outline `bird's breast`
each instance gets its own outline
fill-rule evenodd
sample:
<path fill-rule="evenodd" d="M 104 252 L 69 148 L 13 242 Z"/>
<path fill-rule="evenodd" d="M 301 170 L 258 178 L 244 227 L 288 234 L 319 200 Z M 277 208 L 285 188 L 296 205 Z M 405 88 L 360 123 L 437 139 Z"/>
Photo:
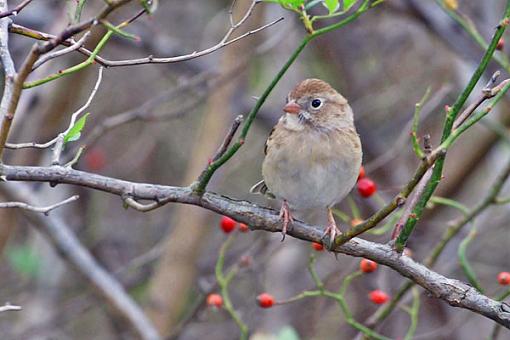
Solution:
<path fill-rule="evenodd" d="M 355 183 L 361 163 L 361 149 L 359 137 L 353 128 L 352 130 L 335 131 L 328 133 L 288 133 L 285 139 L 275 134 L 263 164 L 263 176 L 267 185 L 271 192 L 281 199 L 286 199 L 294 208 L 314 208 L 331 206 L 345 197 L 352 188 Z"/>

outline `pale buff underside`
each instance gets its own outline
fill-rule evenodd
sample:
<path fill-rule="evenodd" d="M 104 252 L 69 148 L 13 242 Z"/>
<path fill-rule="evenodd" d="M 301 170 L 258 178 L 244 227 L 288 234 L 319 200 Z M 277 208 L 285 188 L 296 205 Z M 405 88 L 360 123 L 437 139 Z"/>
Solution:
<path fill-rule="evenodd" d="M 262 167 L 263 177 L 268 188 L 277 198 L 287 200 L 291 207 L 295 209 L 309 209 L 330 207 L 341 200 L 350 192 L 356 181 L 362 161 L 361 145 L 359 137 L 353 126 L 336 128 L 326 132 L 321 132 L 310 127 L 297 131 L 284 127 L 285 116 L 281 118 L 267 144 L 267 154 Z"/>

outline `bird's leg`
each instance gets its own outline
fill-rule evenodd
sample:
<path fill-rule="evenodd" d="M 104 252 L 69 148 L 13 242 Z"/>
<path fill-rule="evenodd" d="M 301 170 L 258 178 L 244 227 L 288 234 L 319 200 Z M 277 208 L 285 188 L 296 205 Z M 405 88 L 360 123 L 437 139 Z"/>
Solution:
<path fill-rule="evenodd" d="M 323 239 L 327 236 L 329 235 L 329 241 L 328 246 L 327 244 L 329 250 L 332 250 L 336 236 L 341 234 L 341 232 L 338 228 L 335 221 L 331 208 L 328 208 L 328 225 L 321 239 Z"/>
<path fill-rule="evenodd" d="M 282 233 L 282 242 L 284 241 L 288 228 L 289 224 L 293 222 L 293 218 L 291 214 L 289 206 L 286 200 L 284 200 L 281 207 L 279 217 L 283 220 Z"/>

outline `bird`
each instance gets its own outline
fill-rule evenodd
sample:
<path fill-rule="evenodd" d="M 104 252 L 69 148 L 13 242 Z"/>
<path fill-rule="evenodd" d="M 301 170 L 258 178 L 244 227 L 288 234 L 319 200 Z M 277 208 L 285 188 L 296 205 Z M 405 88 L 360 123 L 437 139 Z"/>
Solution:
<path fill-rule="evenodd" d="M 264 148 L 265 157 L 262 166 L 262 180 L 249 189 L 251 193 L 259 193 L 282 201 L 279 217 L 282 221 L 282 242 L 294 219 L 291 212 L 296 210 L 319 209 L 327 210 L 328 222 L 321 240 L 330 250 L 337 235 L 341 234 L 333 217 L 332 207 L 346 197 L 356 183 L 362 162 L 362 150 L 360 138 L 354 124 L 353 112 L 347 100 L 328 83 L 319 79 L 307 79 L 302 81 L 288 94 L 282 115 L 270 133 Z M 328 245 L 323 241 L 329 236 Z"/>

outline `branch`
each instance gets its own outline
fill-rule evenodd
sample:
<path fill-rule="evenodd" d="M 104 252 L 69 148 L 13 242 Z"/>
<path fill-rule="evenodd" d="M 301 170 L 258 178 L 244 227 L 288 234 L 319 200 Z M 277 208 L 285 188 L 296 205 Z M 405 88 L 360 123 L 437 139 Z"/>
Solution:
<path fill-rule="evenodd" d="M 15 305 L 11 305 L 10 302 L 6 302 L 4 306 L 0 306 L 0 314 L 1 312 L 12 311 L 18 311 L 22 310 L 22 307 L 20 306 Z"/>
<path fill-rule="evenodd" d="M 247 201 L 235 200 L 210 192 L 205 192 L 199 196 L 187 187 L 178 187 L 132 182 L 107 177 L 58 166 L 48 167 L 33 167 L 0 165 L 0 173 L 9 181 L 31 181 L 73 184 L 94 189 L 121 196 L 129 192 L 132 197 L 141 200 L 156 200 L 196 205 L 223 215 L 229 216 L 237 221 L 250 225 L 252 229 L 273 232 L 281 232 L 281 220 L 278 212 L 272 209 L 261 207 Z M 357 257 L 364 257 L 390 267 L 402 275 L 410 279 L 429 291 L 432 295 L 441 299 L 454 306 L 466 309 L 487 317 L 510 329 L 510 305 L 493 300 L 478 292 L 472 287 L 460 281 L 447 278 L 429 269 L 406 256 L 402 256 L 393 250 L 390 246 L 367 241 L 358 238 L 354 238 L 341 246 L 337 246 L 333 251 Z M 322 228 L 306 224 L 296 220 L 289 235 L 296 238 L 308 241 L 320 242 L 323 232 Z"/>
<path fill-rule="evenodd" d="M 160 336 L 140 308 L 127 293 L 117 280 L 101 267 L 90 253 L 77 238 L 62 218 L 56 215 L 47 217 L 26 210 L 26 217 L 35 225 L 47 236 L 64 260 L 70 264 L 90 282 L 98 291 L 130 324 L 136 331 L 141 339 L 148 340 L 159 340 Z M 18 201 L 24 201 L 35 206 L 34 198 L 34 194 L 27 186 L 19 185 L 16 186 L 2 185 L 0 191 L 10 199 Z"/>
<path fill-rule="evenodd" d="M 19 4 L 14 8 L 11 10 L 6 10 L 2 8 L 2 12 L 0 14 L 0 18 L 3 18 L 9 16 L 15 16 L 19 14 L 32 0 L 25 0 Z M 5 6 L 6 8 L 6 3 L 7 1 L 5 0 Z"/>
<path fill-rule="evenodd" d="M 48 215 L 50 211 L 62 206 L 68 203 L 70 203 L 77 200 L 79 198 L 78 194 L 73 196 L 65 200 L 49 206 L 41 207 L 36 207 L 26 203 L 22 202 L 8 202 L 0 203 L 0 208 L 19 208 L 28 210 L 40 213 L 43 213 L 44 215 Z"/>
<path fill-rule="evenodd" d="M 89 37 L 92 31 L 88 31 L 77 41 L 76 42 L 72 39 L 69 40 L 73 43 L 69 46 L 60 50 L 54 52 L 50 54 L 48 54 L 41 58 L 34 64 L 33 69 L 34 70 L 41 66 L 41 65 L 50 60 L 64 55 L 72 52 L 78 49 L 84 45 Z"/>
<path fill-rule="evenodd" d="M 157 58 L 153 56 L 149 56 L 144 58 L 120 60 L 109 60 L 104 58 L 81 46 L 77 46 L 75 50 L 91 58 L 99 64 L 105 67 L 119 67 L 149 64 L 164 64 L 180 62 L 190 60 L 210 54 L 218 50 L 234 43 L 249 36 L 257 33 L 274 25 L 283 20 L 283 17 L 277 19 L 255 29 L 244 33 L 236 37 L 232 38 L 232 36 L 236 31 L 246 20 L 252 13 L 255 5 L 261 2 L 258 0 L 254 0 L 252 4 L 241 20 L 237 23 L 232 25 L 220 41 L 216 44 L 210 47 L 200 51 L 194 51 L 188 54 L 171 57 L 165 57 Z M 69 36 L 64 40 L 63 37 L 69 35 L 64 32 L 59 36 L 53 35 L 28 28 L 18 25 L 12 25 L 10 32 L 23 35 L 34 39 L 47 41 L 52 44 L 58 43 L 53 48 L 60 44 L 70 47 L 76 44 Z M 82 24 L 81 30 L 73 35 L 91 27 L 94 22 L 87 22 L 87 26 Z"/>

